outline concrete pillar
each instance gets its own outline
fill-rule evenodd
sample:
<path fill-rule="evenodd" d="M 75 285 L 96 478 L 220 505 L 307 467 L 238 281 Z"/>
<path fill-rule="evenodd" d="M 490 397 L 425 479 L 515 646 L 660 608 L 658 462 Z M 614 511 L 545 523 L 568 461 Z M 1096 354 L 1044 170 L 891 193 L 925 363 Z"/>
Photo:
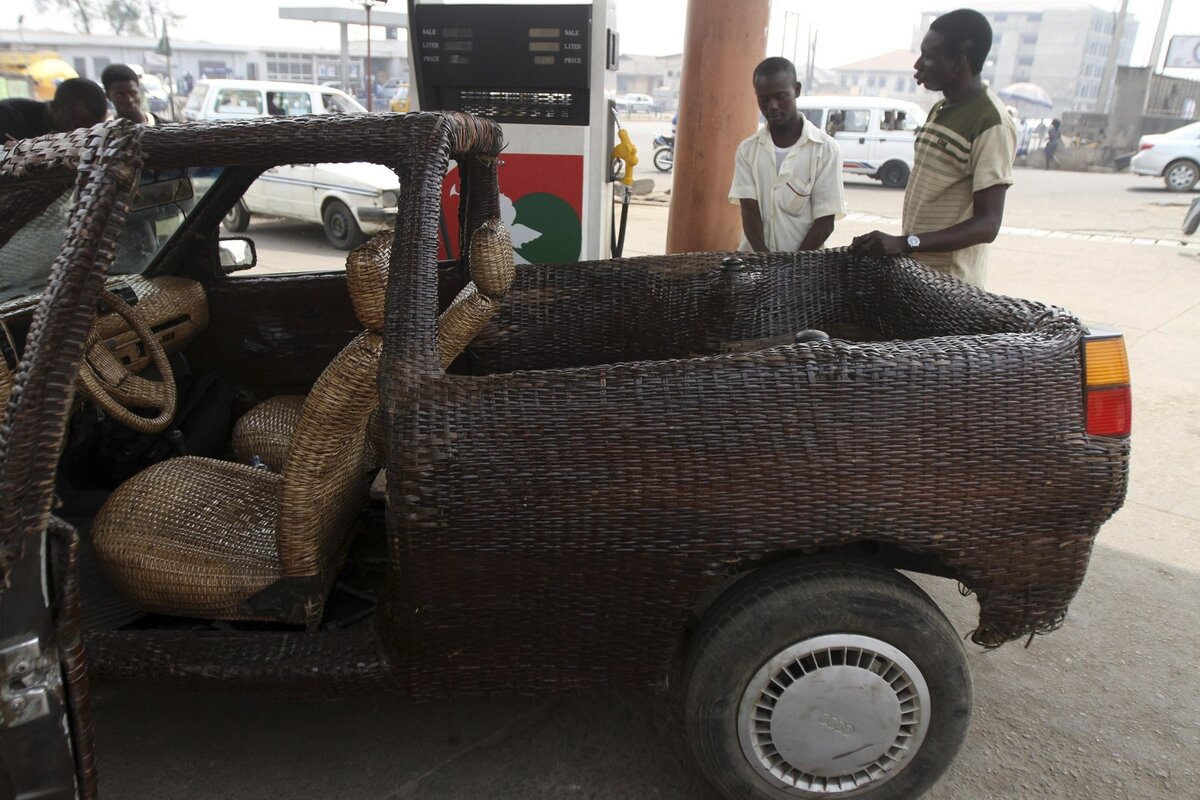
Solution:
<path fill-rule="evenodd" d="M 349 47 L 348 24 L 344 22 L 339 24 L 340 30 L 340 53 L 342 90 L 353 97 L 354 93 L 350 87 Z"/>
<path fill-rule="evenodd" d="M 673 185 L 667 236 L 667 253 L 736 248 L 741 234 L 740 209 L 728 202 L 735 152 L 740 141 L 755 131 L 758 115 L 751 77 L 754 67 L 765 57 L 770 0 L 689 0 L 686 24 Z"/>

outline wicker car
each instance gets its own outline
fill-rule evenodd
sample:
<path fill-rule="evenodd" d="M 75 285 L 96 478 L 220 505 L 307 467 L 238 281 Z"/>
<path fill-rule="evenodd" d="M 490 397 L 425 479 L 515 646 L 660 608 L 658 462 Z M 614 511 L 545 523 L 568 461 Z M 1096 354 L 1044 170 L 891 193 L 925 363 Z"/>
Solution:
<path fill-rule="evenodd" d="M 201 683 L 305 692 L 398 691 L 417 698 L 471 692 L 576 690 L 609 686 L 681 684 L 688 738 L 700 767 L 728 798 L 918 797 L 952 760 L 971 718 L 971 683 L 959 633 L 898 567 L 957 579 L 980 599 L 974 642 L 988 647 L 1057 627 L 1082 580 L 1097 529 L 1122 503 L 1127 478 L 1129 391 L 1121 337 L 1088 329 L 1064 310 L 988 294 L 903 259 L 861 260 L 844 251 L 760 255 L 709 253 L 516 268 L 497 202 L 499 127 L 461 114 L 410 114 L 133 128 L 124 122 L 18 143 L 0 153 L 0 271 L 27 288 L 0 305 L 6 364 L 0 380 L 6 410 L 0 442 L 0 671 L 0 784 L 42 798 L 96 795 L 88 682 Z M 220 241 L 219 223 L 263 169 L 332 160 L 383 162 L 402 178 L 397 227 L 350 253 L 345 273 L 237 276 L 255 257 L 247 242 Z M 461 260 L 437 263 L 439 201 L 451 158 L 461 179 Z M 37 272 L 36 247 L 61 206 L 67 237 Z"/>

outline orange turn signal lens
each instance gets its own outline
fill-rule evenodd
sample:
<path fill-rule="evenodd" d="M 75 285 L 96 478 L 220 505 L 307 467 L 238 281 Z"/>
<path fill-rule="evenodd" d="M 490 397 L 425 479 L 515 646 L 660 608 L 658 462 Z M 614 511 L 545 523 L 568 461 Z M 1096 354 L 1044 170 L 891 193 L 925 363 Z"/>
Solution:
<path fill-rule="evenodd" d="M 1086 385 L 1090 387 L 1122 385 L 1130 383 L 1129 365 L 1123 337 L 1114 337 L 1085 341 L 1085 352 Z"/>

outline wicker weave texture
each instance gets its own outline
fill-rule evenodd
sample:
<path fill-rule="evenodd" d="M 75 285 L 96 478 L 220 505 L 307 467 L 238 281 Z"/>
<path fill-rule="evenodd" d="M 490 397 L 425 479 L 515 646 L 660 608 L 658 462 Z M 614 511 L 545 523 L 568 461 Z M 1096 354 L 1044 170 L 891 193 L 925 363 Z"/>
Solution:
<path fill-rule="evenodd" d="M 280 395 L 268 399 L 257 405 L 239 418 L 232 432 L 231 445 L 235 458 L 242 463 L 250 463 L 255 455 L 270 469 L 276 473 L 282 470 L 305 399 L 305 395 Z"/>
<path fill-rule="evenodd" d="M 369 418 L 378 404 L 377 370 L 383 343 L 380 335 L 366 331 L 349 344 L 322 375 L 306 398 L 282 472 L 278 534 L 280 560 L 285 576 L 319 576 L 323 581 L 332 579 L 352 525 L 366 499 L 369 483 L 366 465 Z"/>
<path fill-rule="evenodd" d="M 282 577 L 276 542 L 280 476 L 267 470 L 199 457 L 180 457 L 154 465 L 125 482 L 113 493 L 93 522 L 92 542 L 110 580 L 131 602 L 148 611 L 216 619 L 247 619 L 243 602 Z"/>
<path fill-rule="evenodd" d="M 1097 528 L 1121 503 L 1127 476 L 1128 442 L 1086 437 L 1081 396 L 1080 323 L 1062 311 L 984 293 L 905 260 L 867 261 L 835 251 L 747 258 L 743 271 L 722 272 L 720 253 L 521 269 L 489 340 L 474 346 L 483 376 L 431 378 L 394 371 L 396 397 L 420 397 L 419 406 L 397 407 L 392 429 L 405 431 L 403 448 L 392 442 L 391 524 L 404 533 L 399 605 L 390 617 L 417 654 L 415 686 L 455 668 L 439 655 L 453 651 L 464 666 L 484 659 L 497 670 L 461 672 L 462 683 L 536 681 L 538 669 L 570 663 L 572 670 L 545 670 L 563 685 L 649 677 L 670 662 L 697 599 L 720 582 L 769 558 L 868 542 L 937 557 L 977 593 L 982 608 L 975 641 L 992 644 L 1057 626 L 1081 581 Z M 811 328 L 852 329 L 871 341 L 832 340 L 719 355 L 734 342 L 777 338 Z"/>

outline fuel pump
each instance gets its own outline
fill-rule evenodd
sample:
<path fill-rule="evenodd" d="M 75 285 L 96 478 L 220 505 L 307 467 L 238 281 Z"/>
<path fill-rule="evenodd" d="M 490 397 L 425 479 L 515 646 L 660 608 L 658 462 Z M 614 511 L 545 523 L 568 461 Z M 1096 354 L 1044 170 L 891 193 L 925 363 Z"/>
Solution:
<path fill-rule="evenodd" d="M 612 104 L 619 56 L 612 0 L 556 4 L 463 4 L 409 0 L 410 65 L 419 109 L 467 112 L 495 120 L 502 125 L 507 143 L 499 164 L 500 211 L 511 232 L 517 263 L 547 263 L 608 258 L 613 246 L 613 216 L 606 207 L 608 184 L 632 175 L 616 176 L 611 166 L 616 142 Z M 443 255 L 454 258 L 448 243 L 457 242 L 457 175 L 449 175 L 443 190 Z"/>

